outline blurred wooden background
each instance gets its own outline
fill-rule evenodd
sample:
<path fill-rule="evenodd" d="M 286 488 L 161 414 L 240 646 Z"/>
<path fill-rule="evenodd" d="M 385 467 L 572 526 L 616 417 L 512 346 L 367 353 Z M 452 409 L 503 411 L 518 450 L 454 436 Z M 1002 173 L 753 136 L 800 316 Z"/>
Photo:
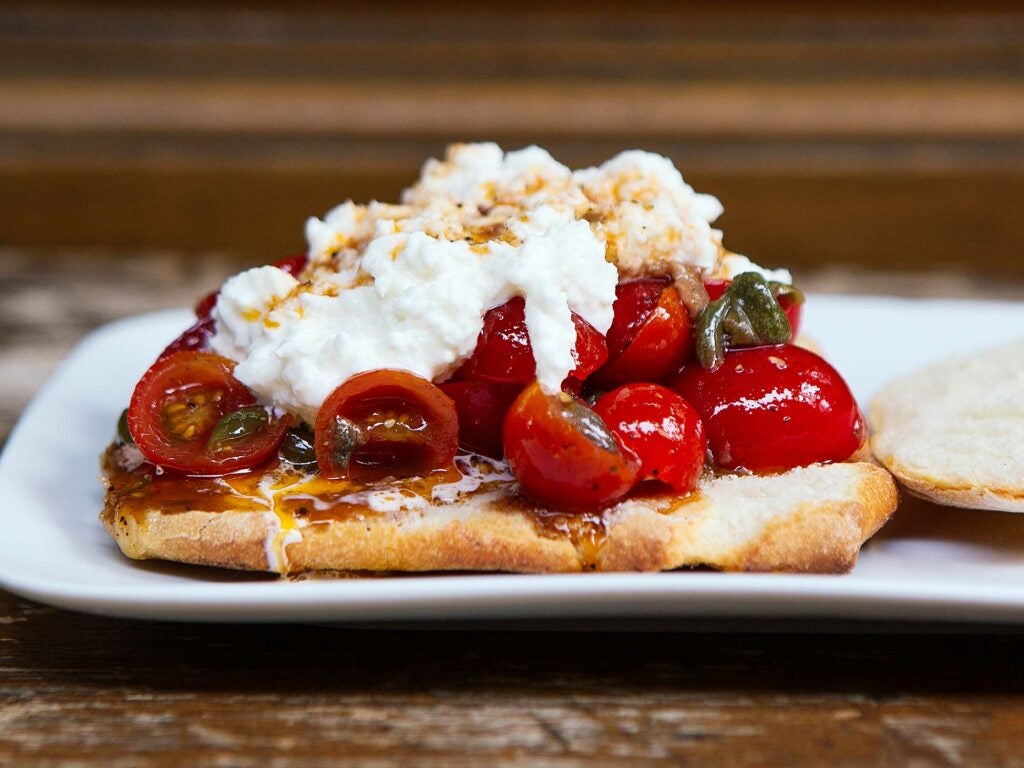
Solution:
<path fill-rule="evenodd" d="M 538 142 L 570 165 L 596 163 L 624 147 L 639 146 L 671 155 L 693 185 L 724 200 L 726 244 L 765 263 L 916 270 L 966 268 L 979 275 L 1024 278 L 1024 15 L 1010 3 L 902 4 L 894 16 L 886 3 L 663 3 L 636 8 L 618 3 L 555 4 L 528 0 L 514 3 L 330 4 L 253 2 L 246 6 L 144 3 L 2 4 L 0 25 L 0 245 L 21 249 L 173 249 L 190 253 L 217 251 L 246 262 L 265 260 L 301 247 L 303 219 L 349 197 L 390 199 L 450 140 L 494 139 L 509 147 Z"/>

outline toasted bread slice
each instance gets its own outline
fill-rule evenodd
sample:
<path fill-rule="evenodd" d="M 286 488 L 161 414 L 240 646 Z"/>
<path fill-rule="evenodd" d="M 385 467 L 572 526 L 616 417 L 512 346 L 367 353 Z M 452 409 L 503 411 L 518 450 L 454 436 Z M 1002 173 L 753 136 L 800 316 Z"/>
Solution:
<path fill-rule="evenodd" d="M 518 494 L 509 480 L 491 484 L 442 502 L 404 496 L 406 502 L 389 511 L 348 504 L 344 515 L 316 516 L 324 497 L 312 499 L 296 513 L 284 512 L 271 493 L 262 510 L 250 496 L 233 503 L 229 497 L 219 511 L 192 509 L 186 500 L 141 503 L 115 479 L 109 482 L 103 521 L 127 556 L 292 574 L 313 571 L 498 571 L 511 572 L 656 571 L 696 565 L 734 571 L 847 572 L 854 564 L 861 546 L 889 517 L 897 503 L 896 487 L 889 474 L 873 463 L 851 462 L 795 469 L 779 475 L 708 477 L 695 494 L 682 497 L 663 494 L 630 499 L 600 514 L 578 516 L 542 509 Z M 269 478 L 260 488 L 280 487 L 280 478 Z"/>
<path fill-rule="evenodd" d="M 873 400 L 871 411 L 874 433 L 870 444 L 875 455 L 912 493 L 945 505 L 1016 512 L 1024 512 L 1024 340 L 971 357 L 938 364 L 891 383 Z"/>

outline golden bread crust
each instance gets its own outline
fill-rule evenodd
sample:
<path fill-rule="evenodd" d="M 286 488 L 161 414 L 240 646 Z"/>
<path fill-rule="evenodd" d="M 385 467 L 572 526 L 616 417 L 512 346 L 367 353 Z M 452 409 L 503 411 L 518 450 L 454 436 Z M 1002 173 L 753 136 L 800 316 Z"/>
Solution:
<path fill-rule="evenodd" d="M 294 574 L 315 571 L 500 571 L 504 572 L 655 571 L 695 566 L 737 571 L 846 572 L 853 566 L 861 546 L 889 517 L 898 503 L 895 485 L 888 473 L 872 463 L 853 462 L 804 468 L 773 476 L 735 476 L 707 478 L 697 494 L 685 497 L 662 495 L 631 499 L 605 511 L 596 524 L 574 526 L 571 517 L 536 508 L 509 487 L 444 503 L 380 514 L 366 514 L 290 527 L 274 511 L 169 511 L 156 507 L 128 512 L 111 484 L 102 518 L 125 555 L 138 559 L 155 558 L 222 567 Z M 557 526 L 538 521 L 561 520 Z"/>
<path fill-rule="evenodd" d="M 1024 341 L 1003 347 L 931 366 L 890 383 L 878 394 L 870 406 L 874 432 L 870 445 L 876 457 L 910 493 L 943 505 L 1024 513 L 1024 411 L 1021 406 L 1021 395 L 1024 391 Z"/>

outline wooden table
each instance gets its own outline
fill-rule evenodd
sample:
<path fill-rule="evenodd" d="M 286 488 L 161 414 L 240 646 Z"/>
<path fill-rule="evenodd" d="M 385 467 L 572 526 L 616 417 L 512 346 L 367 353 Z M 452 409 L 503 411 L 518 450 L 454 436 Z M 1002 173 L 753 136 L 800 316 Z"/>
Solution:
<path fill-rule="evenodd" d="M 836 627 L 804 624 L 793 634 L 707 631 L 692 633 L 559 632 L 370 630 L 303 626 L 246 626 L 151 623 L 98 618 L 52 609 L 0 591 L 0 765 L 196 765 L 264 766 L 363 765 L 701 765 L 1024 765 L 1024 682 L 1021 675 L 1022 636 L 995 627 L 971 634 L 881 633 L 878 625 L 857 626 L 854 634 L 821 633 Z M 5 436 L 26 399 L 80 336 L 101 322 L 146 309 L 187 304 L 240 265 L 237 259 L 214 255 L 198 262 L 186 253 L 0 251 L 0 315 L 4 328 L 0 350 L 5 386 L 0 396 L 0 429 Z M 1020 284 L 995 285 L 960 275 L 882 275 L 823 269 L 800 280 L 811 289 L 876 290 L 947 295 L 1020 296 Z"/>

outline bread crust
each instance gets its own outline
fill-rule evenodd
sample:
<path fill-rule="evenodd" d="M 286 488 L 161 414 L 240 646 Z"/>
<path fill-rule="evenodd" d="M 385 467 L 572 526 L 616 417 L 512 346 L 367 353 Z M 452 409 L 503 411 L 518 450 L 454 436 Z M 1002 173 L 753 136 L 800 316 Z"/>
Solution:
<path fill-rule="evenodd" d="M 874 431 L 870 445 L 879 462 L 890 471 L 911 494 L 946 506 L 1024 513 L 1024 414 L 1019 403 L 1024 390 L 1024 341 L 993 350 L 932 366 L 888 384 L 870 404 Z"/>
<path fill-rule="evenodd" d="M 156 506 L 129 512 L 118 492 L 109 484 L 102 520 L 126 556 L 138 559 L 152 558 L 229 568 L 295 574 L 317 571 L 494 571 L 527 573 L 595 571 L 655 571 L 697 566 L 733 571 L 847 572 L 854 564 L 862 544 L 885 523 L 897 505 L 897 491 L 889 474 L 872 463 L 854 462 L 797 469 L 775 476 L 707 477 L 698 493 L 685 497 L 655 495 L 628 500 L 579 525 L 573 517 L 538 508 L 516 492 L 513 485 L 445 503 L 381 514 L 368 514 L 292 527 L 272 510 L 170 511 Z"/>

